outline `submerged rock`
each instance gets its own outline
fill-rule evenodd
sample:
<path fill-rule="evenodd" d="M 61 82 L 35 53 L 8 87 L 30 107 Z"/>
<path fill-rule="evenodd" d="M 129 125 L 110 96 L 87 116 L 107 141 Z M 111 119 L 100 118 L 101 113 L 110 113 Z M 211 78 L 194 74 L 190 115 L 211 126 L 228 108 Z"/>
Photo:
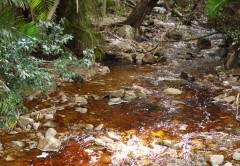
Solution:
<path fill-rule="evenodd" d="M 86 105 L 88 103 L 86 99 L 84 97 L 76 96 L 75 98 L 75 102 L 79 105 Z"/>
<path fill-rule="evenodd" d="M 83 114 L 87 113 L 88 109 L 87 111 L 87 108 L 80 108 L 82 107 L 78 108 L 74 111 L 79 112 Z"/>
<path fill-rule="evenodd" d="M 172 88 L 166 88 L 168 89 L 164 89 L 164 93 L 166 94 L 173 95 L 177 95 L 182 94 L 182 91 L 178 89 Z"/>

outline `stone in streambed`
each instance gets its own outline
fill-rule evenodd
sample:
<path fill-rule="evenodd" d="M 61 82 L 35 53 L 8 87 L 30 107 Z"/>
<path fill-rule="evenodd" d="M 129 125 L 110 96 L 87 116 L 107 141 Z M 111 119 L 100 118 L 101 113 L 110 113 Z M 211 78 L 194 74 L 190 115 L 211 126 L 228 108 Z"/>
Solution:
<path fill-rule="evenodd" d="M 207 162 L 208 160 L 211 164 L 213 166 L 221 165 L 224 161 L 224 156 L 222 155 L 211 155 L 207 156 Z"/>
<path fill-rule="evenodd" d="M 82 113 L 83 114 L 87 113 L 88 110 L 85 108 L 80 108 L 82 107 L 78 108 L 74 111 Z"/>
<path fill-rule="evenodd" d="M 164 89 L 164 93 L 166 94 L 173 95 L 178 95 L 182 94 L 182 91 L 178 89 L 172 88 L 166 88 L 168 89 Z"/>
<path fill-rule="evenodd" d="M 236 160 L 240 160 L 240 152 L 234 152 L 233 155 L 233 159 Z"/>
<path fill-rule="evenodd" d="M 45 137 L 41 139 L 40 140 L 38 144 L 37 148 L 42 151 L 57 151 L 59 150 L 61 145 L 61 141 L 56 138 L 52 136 L 48 136 L 46 137 Z"/>

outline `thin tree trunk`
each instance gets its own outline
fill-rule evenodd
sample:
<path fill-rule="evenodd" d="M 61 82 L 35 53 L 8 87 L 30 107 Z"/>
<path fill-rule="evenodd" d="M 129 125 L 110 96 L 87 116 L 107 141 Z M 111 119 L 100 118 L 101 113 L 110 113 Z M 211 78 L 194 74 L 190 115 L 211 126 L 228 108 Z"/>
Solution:
<path fill-rule="evenodd" d="M 106 13 L 106 0 L 103 0 L 103 17 L 105 17 Z"/>
<path fill-rule="evenodd" d="M 54 14 L 56 10 L 60 0 L 56 0 L 53 5 L 47 16 L 46 20 L 49 21 L 53 18 L 52 17 Z"/>
<path fill-rule="evenodd" d="M 141 0 L 136 6 L 125 21 L 122 22 L 122 24 L 124 24 L 131 25 L 136 31 L 136 35 L 140 34 L 139 33 L 139 29 L 145 17 L 148 13 L 152 11 L 153 7 L 157 4 L 158 0 Z"/>

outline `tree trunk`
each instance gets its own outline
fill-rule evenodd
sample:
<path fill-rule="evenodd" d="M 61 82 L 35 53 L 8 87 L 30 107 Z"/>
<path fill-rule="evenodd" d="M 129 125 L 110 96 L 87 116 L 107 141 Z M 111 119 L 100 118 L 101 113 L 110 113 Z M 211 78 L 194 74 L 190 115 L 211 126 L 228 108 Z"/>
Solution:
<path fill-rule="evenodd" d="M 141 0 L 136 6 L 126 20 L 121 23 L 125 24 L 130 25 L 136 30 L 136 35 L 140 34 L 139 33 L 139 29 L 143 21 L 143 20 L 148 13 L 152 11 L 153 7 L 157 4 L 158 0 Z"/>
<path fill-rule="evenodd" d="M 53 5 L 47 16 L 46 21 L 50 21 L 52 18 L 52 17 L 54 14 L 56 10 L 60 0 L 56 0 Z"/>

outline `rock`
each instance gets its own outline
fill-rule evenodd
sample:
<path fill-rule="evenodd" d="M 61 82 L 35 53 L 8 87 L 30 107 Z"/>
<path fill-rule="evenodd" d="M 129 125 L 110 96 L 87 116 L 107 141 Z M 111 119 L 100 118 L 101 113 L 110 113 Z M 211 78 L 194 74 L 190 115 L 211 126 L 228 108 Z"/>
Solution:
<path fill-rule="evenodd" d="M 221 165 L 222 164 L 224 160 L 224 156 L 222 155 L 210 155 L 208 156 L 207 157 L 207 162 L 208 160 L 211 164 L 213 166 Z"/>
<path fill-rule="evenodd" d="M 115 105 L 125 102 L 125 101 L 120 98 L 111 98 L 108 103 L 108 105 L 111 105 L 109 106 L 114 105 Z"/>
<path fill-rule="evenodd" d="M 105 126 L 102 124 L 98 125 L 95 129 L 97 131 L 103 130 L 101 129 Z"/>
<path fill-rule="evenodd" d="M 80 107 L 81 108 L 77 108 L 75 111 L 79 112 L 83 114 L 87 113 L 88 110 L 86 108 L 82 108 Z"/>
<path fill-rule="evenodd" d="M 31 125 L 33 125 L 33 129 L 36 130 L 38 130 L 39 126 L 40 128 L 41 123 L 37 122 L 36 122 Z"/>
<path fill-rule="evenodd" d="M 7 158 L 6 156 L 5 161 L 10 162 L 16 160 L 16 157 L 13 155 L 7 155 Z"/>
<path fill-rule="evenodd" d="M 191 75 L 187 73 L 183 72 L 181 72 L 180 77 L 181 78 L 188 81 L 189 82 L 194 82 L 195 81 L 195 77 L 194 77 Z"/>
<path fill-rule="evenodd" d="M 26 146 L 26 143 L 25 143 L 21 141 L 12 141 L 13 144 L 17 146 L 22 148 Z"/>
<path fill-rule="evenodd" d="M 128 39 L 133 39 L 135 35 L 134 29 L 129 25 L 125 25 L 121 27 L 117 30 L 117 34 L 122 37 Z"/>
<path fill-rule="evenodd" d="M 47 122 L 42 125 L 43 127 L 52 128 L 58 127 L 58 124 L 54 122 L 50 121 Z"/>
<path fill-rule="evenodd" d="M 121 137 L 116 134 L 117 133 L 112 132 L 108 132 L 107 134 L 109 138 L 110 138 L 114 140 L 120 140 Z"/>
<path fill-rule="evenodd" d="M 135 59 L 138 61 L 138 60 L 142 62 L 142 58 L 143 59 L 145 55 L 143 54 L 138 54 Z"/>
<path fill-rule="evenodd" d="M 169 147 L 173 147 L 173 142 L 170 140 L 162 140 L 162 142 L 161 140 L 159 144 L 165 146 Z"/>
<path fill-rule="evenodd" d="M 158 49 L 154 54 L 154 56 L 160 57 L 164 56 L 164 50 L 162 49 Z"/>
<path fill-rule="evenodd" d="M 89 130 L 93 130 L 94 126 L 91 124 L 86 124 L 85 127 L 85 129 Z"/>
<path fill-rule="evenodd" d="M 0 151 L 4 150 L 3 149 L 3 146 L 1 142 L 0 143 Z"/>
<path fill-rule="evenodd" d="M 134 60 L 133 59 L 131 55 L 132 54 L 124 53 L 123 53 L 121 57 L 121 61 L 127 63 L 133 63 Z"/>
<path fill-rule="evenodd" d="M 233 77 L 240 76 L 240 69 L 232 69 L 231 73 L 232 71 L 232 75 Z"/>
<path fill-rule="evenodd" d="M 125 91 L 124 98 L 124 100 L 128 101 L 129 102 L 130 102 L 136 99 L 137 97 L 135 93 L 133 92 L 135 91 L 130 90 L 129 91 Z"/>
<path fill-rule="evenodd" d="M 233 159 L 238 160 L 240 160 L 240 152 L 237 152 L 237 151 L 233 153 Z"/>
<path fill-rule="evenodd" d="M 143 57 L 142 62 L 145 64 L 153 64 L 157 62 L 157 58 L 155 56 L 151 54 L 147 54 Z"/>
<path fill-rule="evenodd" d="M 213 47 L 210 51 L 209 55 L 212 56 L 216 56 L 222 58 L 226 57 L 227 53 L 227 48 L 225 47 Z"/>
<path fill-rule="evenodd" d="M 172 88 L 166 88 L 168 89 L 164 89 L 164 93 L 166 94 L 173 95 L 177 95 L 182 94 L 182 91 L 178 89 Z"/>
<path fill-rule="evenodd" d="M 75 98 L 75 102 L 79 105 L 86 105 L 88 103 L 86 99 L 84 97 L 76 96 Z"/>
<path fill-rule="evenodd" d="M 50 136 L 55 137 L 57 134 L 57 132 L 54 128 L 50 128 L 46 131 L 45 136 L 45 137 Z"/>
<path fill-rule="evenodd" d="M 100 100 L 102 98 L 100 96 L 96 94 L 92 94 L 92 96 L 94 99 L 95 100 Z"/>
<path fill-rule="evenodd" d="M 21 128 L 25 129 L 28 127 L 26 126 L 30 124 L 31 126 L 34 122 L 35 121 L 31 118 L 26 117 L 22 116 L 18 119 L 17 125 L 18 124 Z"/>
<path fill-rule="evenodd" d="M 183 124 L 179 126 L 179 130 L 184 131 L 187 129 L 188 125 L 184 124 Z"/>
<path fill-rule="evenodd" d="M 211 41 L 209 39 L 203 38 L 201 38 L 197 40 L 196 46 L 200 49 L 207 49 L 211 48 Z"/>
<path fill-rule="evenodd" d="M 50 120 L 54 118 L 54 115 L 52 114 L 45 114 L 45 120 Z"/>
<path fill-rule="evenodd" d="M 144 95 L 150 95 L 154 93 L 150 91 L 145 88 L 141 87 L 137 85 L 134 85 L 132 88 L 132 89 L 140 91 L 138 92 Z"/>
<path fill-rule="evenodd" d="M 110 73 L 110 71 L 109 67 L 105 66 L 103 66 L 99 71 L 100 75 L 105 75 L 109 73 Z"/>
<path fill-rule="evenodd" d="M 229 162 L 228 162 L 223 165 L 224 166 L 233 166 L 233 164 Z"/>
<path fill-rule="evenodd" d="M 230 96 L 223 98 L 224 101 L 228 103 L 233 103 L 236 99 L 236 97 L 234 96 Z"/>
<path fill-rule="evenodd" d="M 44 138 L 39 141 L 37 148 L 42 151 L 58 151 L 61 145 L 61 141 L 56 138 L 52 136 L 48 136 Z"/>
<path fill-rule="evenodd" d="M 122 98 L 125 91 L 123 90 L 125 89 L 121 89 L 119 90 L 118 90 L 110 92 L 110 97 L 113 98 Z"/>

